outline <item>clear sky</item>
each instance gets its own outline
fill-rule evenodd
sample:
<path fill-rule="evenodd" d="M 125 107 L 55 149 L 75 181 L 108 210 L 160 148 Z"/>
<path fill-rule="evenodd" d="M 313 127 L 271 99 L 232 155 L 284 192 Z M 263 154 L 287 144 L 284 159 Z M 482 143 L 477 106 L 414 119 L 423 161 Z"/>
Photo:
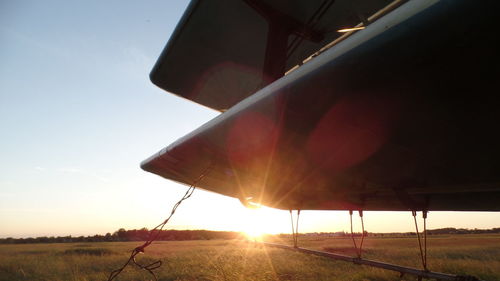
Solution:
<path fill-rule="evenodd" d="M 96 1 L 0 1 L 0 237 L 18 237 L 52 235 L 88 235 L 115 231 L 122 227 L 129 229 L 155 226 L 167 216 L 171 207 L 181 196 L 187 187 L 163 179 L 139 169 L 140 161 L 216 116 L 217 112 L 167 93 L 157 88 L 149 81 L 148 74 L 189 1 L 121 1 L 116 0 Z M 255 212 L 245 209 L 238 200 L 203 191 L 197 190 L 191 199 L 182 204 L 169 226 L 176 229 L 201 229 L 247 230 L 251 228 L 262 228 L 274 233 L 289 231 L 289 212 L 265 209 Z M 500 213 L 468 213 L 434 212 L 429 215 L 429 228 L 446 227 L 488 228 L 500 226 Z M 301 213 L 301 231 L 331 231 L 348 230 L 348 212 L 311 212 Z M 365 217 L 366 230 L 375 232 L 404 231 L 414 230 L 410 213 L 366 212 Z"/>

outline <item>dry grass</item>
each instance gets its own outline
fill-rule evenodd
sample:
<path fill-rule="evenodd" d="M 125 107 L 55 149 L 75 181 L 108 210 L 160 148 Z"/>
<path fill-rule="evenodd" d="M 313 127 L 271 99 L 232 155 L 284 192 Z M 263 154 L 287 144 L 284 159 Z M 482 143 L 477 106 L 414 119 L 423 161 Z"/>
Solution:
<path fill-rule="evenodd" d="M 240 281 L 269 280 L 400 280 L 397 273 L 382 270 L 279 249 L 256 247 L 251 243 L 227 240 L 214 240 L 212 241 L 181 241 L 159 242 L 149 247 L 146 254 L 139 259 L 145 263 L 161 259 L 164 265 L 156 271 L 161 281 L 173 280 L 236 280 Z M 76 281 L 93 280 L 106 280 L 110 271 L 117 268 L 126 260 L 131 249 L 140 244 L 136 242 L 116 243 L 0 245 L 0 280 L 10 281 L 21 280 L 72 280 Z M 456 236 L 436 236 L 428 238 L 430 270 L 458 274 L 471 274 L 486 280 L 500 280 L 500 235 L 458 235 Z M 416 267 L 420 267 L 416 238 L 368 238 L 365 242 L 364 257 L 382 261 Z M 309 238 L 301 238 L 300 243 L 303 247 L 352 255 L 352 241 L 344 238 Z M 151 280 L 146 272 L 128 268 L 117 280 Z M 417 280 L 413 277 L 405 276 L 404 280 Z M 280 241 L 288 245 L 290 241 Z"/>

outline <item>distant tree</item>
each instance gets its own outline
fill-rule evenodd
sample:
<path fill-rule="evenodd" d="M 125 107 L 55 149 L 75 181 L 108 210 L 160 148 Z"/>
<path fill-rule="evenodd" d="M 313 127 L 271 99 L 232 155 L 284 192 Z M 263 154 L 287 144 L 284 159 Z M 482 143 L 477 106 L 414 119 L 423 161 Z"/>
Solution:
<path fill-rule="evenodd" d="M 127 236 L 127 232 L 124 228 L 120 228 L 119 230 L 115 232 L 116 235 L 118 239 L 116 240 L 121 241 L 126 241 Z"/>

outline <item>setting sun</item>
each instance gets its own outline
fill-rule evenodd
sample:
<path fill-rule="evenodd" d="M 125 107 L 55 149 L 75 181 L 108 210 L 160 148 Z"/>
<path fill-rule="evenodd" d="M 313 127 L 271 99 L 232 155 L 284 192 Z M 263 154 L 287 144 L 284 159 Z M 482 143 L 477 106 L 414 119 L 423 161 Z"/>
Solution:
<path fill-rule="evenodd" d="M 256 240 L 260 240 L 264 232 L 262 229 L 247 229 L 249 230 L 245 230 L 245 234 L 246 238 Z"/>
<path fill-rule="evenodd" d="M 265 207 L 261 207 L 257 208 L 246 208 L 244 213 L 245 220 L 242 225 L 242 229 L 246 236 L 251 239 L 256 239 L 260 238 L 263 234 L 275 234 L 279 233 L 286 232 L 281 223 L 275 223 L 278 222 L 284 222 L 283 213 L 278 210 L 273 209 Z"/>

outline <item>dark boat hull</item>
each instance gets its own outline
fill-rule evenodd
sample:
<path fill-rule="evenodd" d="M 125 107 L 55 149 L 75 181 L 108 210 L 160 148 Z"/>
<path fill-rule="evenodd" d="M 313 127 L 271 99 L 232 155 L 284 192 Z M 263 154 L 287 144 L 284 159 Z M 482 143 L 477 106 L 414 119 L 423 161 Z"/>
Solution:
<path fill-rule="evenodd" d="M 411 1 L 288 75 L 276 81 L 142 163 L 142 168 L 174 181 L 190 184 L 210 165 L 210 171 L 198 186 L 204 189 L 281 209 L 342 210 L 415 210 L 500 211 L 500 96 L 497 89 L 499 57 L 496 42 L 498 23 L 488 1 L 441 1 L 395 24 L 398 16 L 413 5 Z"/>

